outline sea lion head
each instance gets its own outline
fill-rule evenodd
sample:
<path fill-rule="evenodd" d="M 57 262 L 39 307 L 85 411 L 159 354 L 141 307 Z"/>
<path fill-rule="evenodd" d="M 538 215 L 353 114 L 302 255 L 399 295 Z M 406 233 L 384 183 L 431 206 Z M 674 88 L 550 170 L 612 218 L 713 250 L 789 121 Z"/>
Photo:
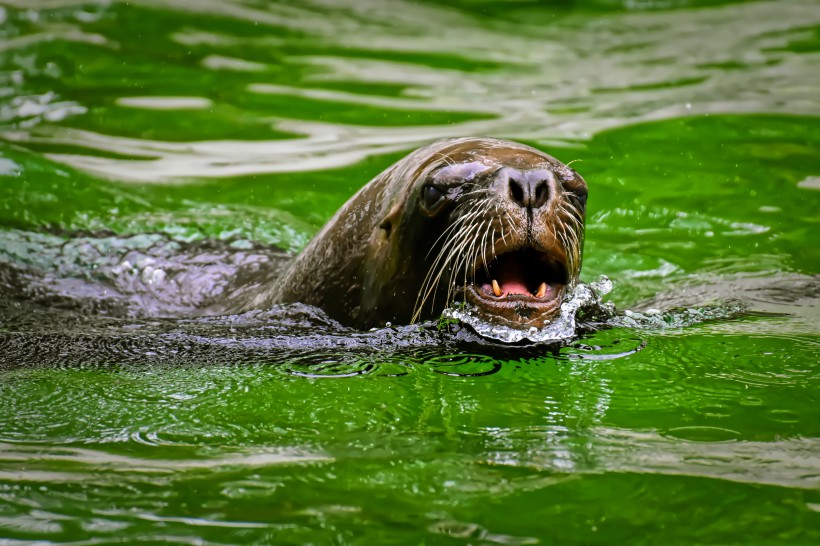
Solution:
<path fill-rule="evenodd" d="M 438 317 L 448 305 L 461 301 L 473 305 L 482 320 L 518 329 L 546 326 L 555 317 L 567 290 L 577 282 L 581 267 L 587 192 L 587 184 L 576 171 L 537 149 L 512 141 L 489 138 L 460 138 L 437 141 L 407 156 L 374 181 L 381 204 L 381 217 L 367 245 L 367 267 L 360 272 L 361 290 L 356 322 L 362 325 L 388 321 L 406 322 Z"/>

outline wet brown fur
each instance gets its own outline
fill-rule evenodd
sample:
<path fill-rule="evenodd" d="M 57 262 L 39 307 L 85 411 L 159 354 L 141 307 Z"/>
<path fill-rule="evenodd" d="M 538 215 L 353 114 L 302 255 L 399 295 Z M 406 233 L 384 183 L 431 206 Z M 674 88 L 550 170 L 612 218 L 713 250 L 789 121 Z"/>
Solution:
<path fill-rule="evenodd" d="M 580 273 L 585 211 L 572 197 L 580 191 L 586 192 L 586 184 L 575 171 L 545 153 L 517 142 L 488 138 L 458 138 L 438 141 L 415 151 L 383 172 L 358 191 L 337 213 L 294 260 L 281 279 L 245 306 L 257 308 L 275 303 L 300 302 L 317 306 L 342 323 L 360 327 L 380 326 L 388 322 L 400 324 L 438 317 L 446 306 L 462 299 L 477 305 L 488 320 L 516 327 L 543 326 L 557 311 L 560 298 L 548 305 L 526 310 L 527 303 L 513 300 L 486 305 L 469 286 L 476 271 L 504 252 L 527 246 L 562 256 L 568 267 L 570 286 Z M 504 178 L 506 170 L 546 173 L 549 197 L 540 207 L 522 207 L 511 198 Z M 453 198 L 448 210 L 432 216 L 421 204 L 421 189 L 440 177 Z"/>

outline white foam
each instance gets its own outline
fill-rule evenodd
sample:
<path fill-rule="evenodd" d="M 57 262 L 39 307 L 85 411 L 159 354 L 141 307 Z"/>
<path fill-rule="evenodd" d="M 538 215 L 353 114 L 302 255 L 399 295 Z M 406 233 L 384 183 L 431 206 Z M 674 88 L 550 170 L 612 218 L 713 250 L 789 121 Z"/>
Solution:
<path fill-rule="evenodd" d="M 468 325 L 477 333 L 483 337 L 509 343 L 514 343 L 526 340 L 538 343 L 544 343 L 560 341 L 570 339 L 575 336 L 576 328 L 576 316 L 579 310 L 595 306 L 601 307 L 601 297 L 609 293 L 612 289 L 612 282 L 603 274 L 598 281 L 587 284 L 580 283 L 567 292 L 559 314 L 551 323 L 540 329 L 533 327 L 526 330 L 515 329 L 506 326 L 489 323 L 477 316 L 475 308 L 468 305 L 448 308 L 443 313 L 444 318 L 455 319 L 464 324 Z"/>

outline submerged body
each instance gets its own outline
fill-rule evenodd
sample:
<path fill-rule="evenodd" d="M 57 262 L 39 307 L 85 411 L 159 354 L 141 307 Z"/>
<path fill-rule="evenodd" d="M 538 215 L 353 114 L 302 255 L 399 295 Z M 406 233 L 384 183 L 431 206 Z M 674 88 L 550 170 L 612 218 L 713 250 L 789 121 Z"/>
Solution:
<path fill-rule="evenodd" d="M 379 326 L 389 322 L 402 324 L 438 317 L 447 306 L 460 301 L 471 304 L 483 319 L 512 328 L 544 327 L 557 313 L 567 289 L 577 282 L 581 266 L 587 186 L 576 172 L 554 158 L 534 148 L 506 140 L 487 138 L 458 138 L 438 141 L 415 151 L 377 176 L 357 193 L 335 215 L 285 271 L 282 277 L 254 294 L 243 295 L 238 310 L 265 308 L 277 303 L 301 302 L 318 307 L 340 322 L 357 327 Z"/>

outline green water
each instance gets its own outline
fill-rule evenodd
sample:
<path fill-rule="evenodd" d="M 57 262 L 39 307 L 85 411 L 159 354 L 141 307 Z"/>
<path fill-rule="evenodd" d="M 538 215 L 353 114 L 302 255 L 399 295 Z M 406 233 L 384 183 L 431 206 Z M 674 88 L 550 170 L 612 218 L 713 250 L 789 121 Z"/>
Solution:
<path fill-rule="evenodd" d="M 365 182 L 413 148 L 442 136 L 482 134 L 521 140 L 574 164 L 590 186 L 583 279 L 608 275 L 616 285 L 609 297 L 622 310 L 661 293 L 684 294 L 683 287 L 717 286 L 710 294 L 730 298 L 739 278 L 775 286 L 794 278 L 799 289 L 780 293 L 780 307 L 678 328 L 615 328 L 594 332 L 563 348 L 497 348 L 427 332 L 348 333 L 261 321 L 237 325 L 99 316 L 93 308 L 31 302 L 0 274 L 0 543 L 180 543 L 191 544 L 817 544 L 820 539 L 820 322 L 816 276 L 820 271 L 820 9 L 815 1 L 723 2 L 696 1 L 480 2 L 455 3 L 372 1 L 280 3 L 232 0 L 99 2 L 0 0 L 0 262 L 49 270 L 57 279 L 95 279 L 102 259 L 76 240 L 255 243 L 296 251 Z"/>

